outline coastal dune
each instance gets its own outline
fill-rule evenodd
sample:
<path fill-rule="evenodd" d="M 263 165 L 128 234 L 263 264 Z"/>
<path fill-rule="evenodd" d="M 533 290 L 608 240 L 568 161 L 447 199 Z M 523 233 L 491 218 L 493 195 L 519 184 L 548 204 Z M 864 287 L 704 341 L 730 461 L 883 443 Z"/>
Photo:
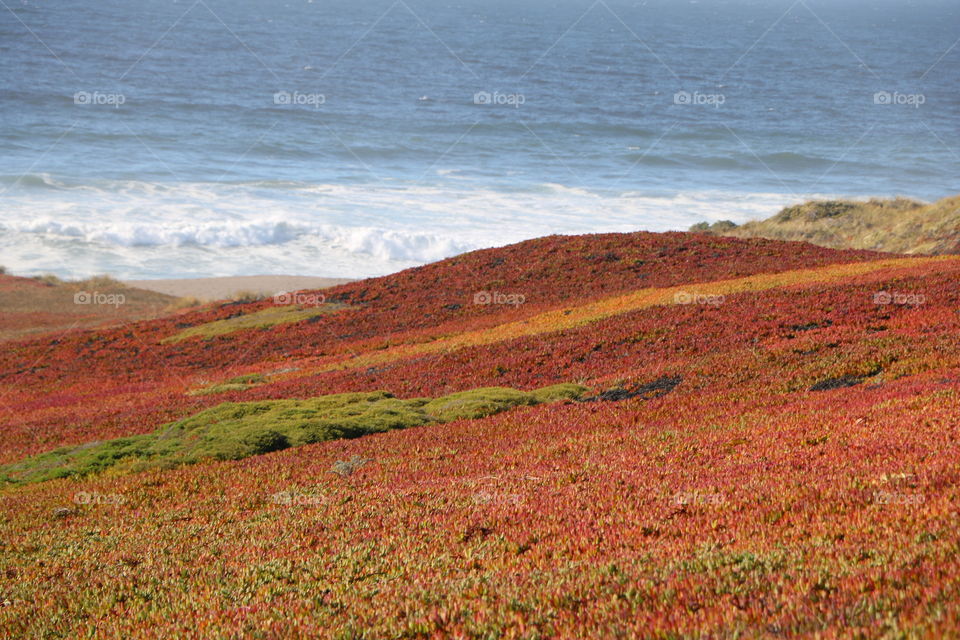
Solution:
<path fill-rule="evenodd" d="M 350 279 L 307 276 L 278 275 L 255 275 L 249 276 L 209 277 L 203 278 L 130 280 L 124 282 L 129 286 L 179 297 L 192 297 L 204 300 L 215 300 L 226 299 L 242 292 L 248 292 L 265 296 L 271 296 L 281 292 L 309 289 L 321 289 L 353 281 Z"/>

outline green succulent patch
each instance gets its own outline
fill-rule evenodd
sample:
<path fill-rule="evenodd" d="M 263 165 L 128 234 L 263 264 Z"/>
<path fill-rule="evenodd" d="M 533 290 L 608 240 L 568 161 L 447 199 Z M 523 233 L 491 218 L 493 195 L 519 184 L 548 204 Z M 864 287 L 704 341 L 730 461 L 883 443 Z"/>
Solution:
<path fill-rule="evenodd" d="M 198 389 L 189 392 L 189 395 L 208 395 L 228 392 L 231 391 L 241 391 L 268 382 L 267 377 L 261 374 L 245 374 L 222 382 Z"/>
<path fill-rule="evenodd" d="M 574 384 L 560 384 L 529 392 L 499 387 L 480 388 L 436 398 L 399 399 L 384 391 L 336 394 L 304 399 L 287 399 L 221 404 L 184 419 L 163 426 L 152 433 L 57 449 L 0 468 L 0 479 L 13 483 L 30 483 L 65 477 L 80 477 L 113 468 L 134 470 L 194 463 L 204 459 L 233 460 L 303 445 L 461 419 L 481 418 L 513 408 L 582 397 L 587 388 Z"/>
<path fill-rule="evenodd" d="M 276 306 L 267 308 L 254 312 L 214 321 L 187 328 L 162 340 L 163 344 L 176 343 L 195 337 L 200 337 L 207 339 L 228 334 L 247 329 L 262 329 L 284 324 L 296 323 L 304 320 L 350 308 L 349 305 L 338 303 L 326 303 L 315 307 L 302 307 L 298 305 Z"/>

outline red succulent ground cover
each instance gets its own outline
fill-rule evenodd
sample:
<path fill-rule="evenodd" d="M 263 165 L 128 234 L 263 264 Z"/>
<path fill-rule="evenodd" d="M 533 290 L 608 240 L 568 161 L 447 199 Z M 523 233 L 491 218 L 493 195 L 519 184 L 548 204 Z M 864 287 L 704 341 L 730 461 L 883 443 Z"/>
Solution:
<path fill-rule="evenodd" d="M 0 356 L 0 424 L 4 434 L 0 463 L 59 446 L 143 432 L 221 402 L 383 389 L 401 397 L 432 396 L 489 385 L 531 389 L 573 380 L 594 388 L 592 400 L 521 408 L 503 414 L 296 448 L 237 461 L 13 487 L 1 491 L 0 633 L 10 637 L 519 638 L 652 637 L 950 637 L 960 635 L 960 534 L 957 527 L 960 425 L 960 260 L 880 262 L 890 256 L 766 241 L 744 241 L 679 234 L 612 234 L 548 239 L 472 254 L 387 277 L 336 287 L 325 294 L 358 307 L 305 322 L 169 344 L 160 342 L 183 328 L 270 306 L 271 302 L 218 306 L 172 318 L 15 343 Z M 692 291 L 738 277 L 722 297 L 640 305 L 578 325 L 560 326 L 550 315 L 646 288 L 687 287 Z M 189 395 L 189 391 L 253 371 L 267 374 L 267 383 L 221 394 Z M 402 351 L 455 336 L 496 336 L 503 330 L 504 340 L 470 340 L 455 349 Z M 799 277 L 756 290 L 761 275 L 817 268 L 824 278 Z M 473 305 L 478 290 L 525 295 L 520 305 Z M 355 456 L 371 460 L 347 476 L 329 473 L 332 464 Z M 502 329 L 518 320 L 531 329 L 522 335 Z"/>
<path fill-rule="evenodd" d="M 228 379 L 231 371 L 275 371 L 297 367 L 299 360 L 328 356 L 343 357 L 378 350 L 390 345 L 422 341 L 533 316 L 539 312 L 646 287 L 662 287 L 799 268 L 874 260 L 884 255 L 870 252 L 843 252 L 802 244 L 791 244 L 762 240 L 744 240 L 682 234 L 640 233 L 573 237 L 548 237 L 503 248 L 476 252 L 390 276 L 347 284 L 324 292 L 327 300 L 348 302 L 356 308 L 302 323 L 265 330 L 248 330 L 206 340 L 199 338 L 166 345 L 160 342 L 189 327 L 269 308 L 275 302 L 227 303 L 152 321 L 129 323 L 97 331 L 78 331 L 6 344 L 0 354 L 1 424 L 15 427 L 0 446 L 0 464 L 59 446 L 149 431 L 162 422 L 188 415 L 223 398 L 185 396 L 184 391 L 208 381 Z M 485 290 L 525 296 L 523 305 L 474 304 L 474 295 Z M 327 392 L 324 380 L 299 384 L 299 392 L 311 395 Z"/>

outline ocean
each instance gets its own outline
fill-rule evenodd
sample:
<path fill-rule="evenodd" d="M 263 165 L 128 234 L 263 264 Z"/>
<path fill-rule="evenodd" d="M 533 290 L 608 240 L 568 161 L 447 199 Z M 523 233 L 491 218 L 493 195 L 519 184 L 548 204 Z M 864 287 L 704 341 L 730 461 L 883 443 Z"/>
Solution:
<path fill-rule="evenodd" d="M 960 7 L 955 0 L 833 0 L 463 1 L 76 0 L 71 2 L 9 1 L 0 8 L 0 260 L 10 272 L 76 278 L 105 273 L 128 279 L 276 273 L 349 277 L 380 275 L 466 251 L 556 233 L 686 229 L 698 221 L 742 221 L 774 215 L 781 207 L 813 197 L 907 196 L 930 200 L 960 192 Z"/>

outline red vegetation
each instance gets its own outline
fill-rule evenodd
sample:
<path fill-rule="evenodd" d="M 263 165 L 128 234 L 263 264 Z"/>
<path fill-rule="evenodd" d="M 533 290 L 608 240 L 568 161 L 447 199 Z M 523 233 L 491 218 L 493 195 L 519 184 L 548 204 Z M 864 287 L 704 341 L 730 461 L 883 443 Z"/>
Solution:
<path fill-rule="evenodd" d="M 11 344 L 0 356 L 0 381 L 5 397 L 2 402 L 16 417 L 14 434 L 0 445 L 0 463 L 59 446 L 149 431 L 159 423 L 190 414 L 224 398 L 186 396 L 186 390 L 231 377 L 233 371 L 275 371 L 301 366 L 300 360 L 328 356 L 346 356 L 504 323 L 539 313 L 645 287 L 662 287 L 793 269 L 876 259 L 883 255 L 869 252 L 843 252 L 802 244 L 644 232 L 575 237 L 550 237 L 473 253 L 385 277 L 342 285 L 325 292 L 328 300 L 348 302 L 359 307 L 310 321 L 263 330 L 247 330 L 207 340 L 196 338 L 175 344 L 161 344 L 161 340 L 189 327 L 269 307 L 274 302 L 227 303 L 167 318 L 95 331 L 78 331 Z M 493 291 L 526 296 L 522 305 L 473 304 L 476 292 Z M 300 394 L 314 395 L 327 392 L 327 382 L 312 377 L 295 385 Z M 368 375 L 369 388 L 403 392 Z M 0 425 L 11 418 L 0 413 Z"/>
<path fill-rule="evenodd" d="M 299 323 L 161 345 L 181 328 L 267 307 L 268 302 L 219 306 L 170 319 L 15 343 L 0 356 L 2 462 L 62 445 L 143 432 L 216 403 L 382 389 L 407 398 L 499 384 L 526 389 L 577 380 L 604 394 L 593 401 L 525 408 L 494 416 L 298 448 L 234 462 L 8 488 L 1 494 L 6 582 L 0 595 L 0 627 L 12 636 L 199 637 L 223 636 L 300 637 L 773 637 L 950 637 L 960 634 L 956 509 L 960 496 L 956 449 L 960 436 L 960 260 L 906 261 L 843 277 L 799 279 L 767 290 L 752 290 L 748 279 L 711 304 L 651 304 L 559 330 L 537 318 L 543 311 L 569 309 L 647 287 L 689 286 L 761 274 L 889 258 L 799 245 L 672 234 L 626 234 L 540 240 L 474 254 L 325 292 L 358 308 Z M 520 321 L 529 321 L 529 335 L 356 365 L 373 354 Z M 187 392 L 252 371 L 267 374 L 266 384 L 222 394 L 191 395 Z M 473 305 L 477 290 L 523 294 L 521 306 Z M 347 478 L 329 472 L 332 463 L 356 456 L 372 459 Z M 911 303 L 884 302 L 881 292 L 905 294 Z M 72 502 L 77 491 L 110 499 Z"/>

